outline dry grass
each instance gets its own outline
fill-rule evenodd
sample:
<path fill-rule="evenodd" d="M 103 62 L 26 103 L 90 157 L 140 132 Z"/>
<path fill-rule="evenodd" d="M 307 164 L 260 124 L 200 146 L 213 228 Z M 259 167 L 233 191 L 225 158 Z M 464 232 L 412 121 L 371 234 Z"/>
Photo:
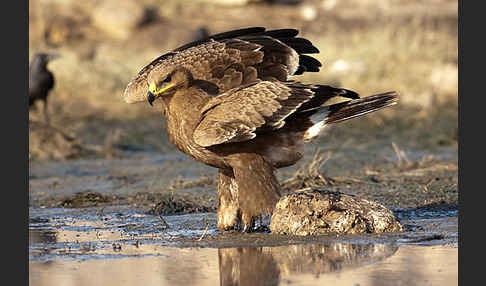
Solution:
<path fill-rule="evenodd" d="M 407 158 L 406 153 L 395 144 L 395 142 L 392 142 L 392 145 L 395 152 L 398 160 L 397 164 L 400 169 L 403 165 L 410 165 L 411 163 L 409 159 Z"/>
<path fill-rule="evenodd" d="M 192 180 L 185 181 L 180 179 L 181 178 L 175 179 L 173 183 L 166 188 L 166 191 L 170 191 L 173 190 L 200 187 L 217 186 L 217 178 L 213 177 L 202 176 L 202 177 Z"/>
<path fill-rule="evenodd" d="M 180 196 L 176 197 L 171 193 L 166 193 L 162 194 L 157 194 L 153 201 L 156 204 L 150 208 L 147 213 L 156 215 L 179 214 L 183 213 L 206 212 L 212 212 L 216 210 L 216 207 L 213 205 L 208 205 L 203 202 L 199 201 L 195 199 L 182 197 Z M 146 195 L 155 196 L 152 194 L 148 194 L 140 193 L 137 199 L 145 203 L 146 203 L 146 199 L 142 197 Z"/>
<path fill-rule="evenodd" d="M 317 150 L 313 158 L 310 162 L 304 163 L 294 172 L 292 173 L 291 177 L 285 180 L 281 184 L 281 190 L 284 191 L 297 190 L 305 188 L 316 188 L 324 186 L 330 186 L 334 184 L 334 180 L 328 177 L 322 173 L 322 168 L 331 156 L 331 152 L 327 152 L 327 154 L 323 154 L 320 150 Z"/>

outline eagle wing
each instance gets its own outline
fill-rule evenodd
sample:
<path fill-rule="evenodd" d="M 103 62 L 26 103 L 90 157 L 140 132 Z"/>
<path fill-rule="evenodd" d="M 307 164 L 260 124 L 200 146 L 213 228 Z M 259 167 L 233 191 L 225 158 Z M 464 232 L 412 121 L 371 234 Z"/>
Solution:
<path fill-rule="evenodd" d="M 298 31 L 294 29 L 283 29 L 266 31 L 264 27 L 253 27 L 226 32 L 208 37 L 208 39 L 191 42 L 157 58 L 143 68 L 127 86 L 123 95 L 125 102 L 130 103 L 144 101 L 151 79 L 161 78 L 165 76 L 176 66 L 183 66 L 192 72 L 194 79 L 207 81 L 218 86 L 218 95 L 230 90 L 253 82 L 257 79 L 268 80 L 278 80 L 283 81 L 288 80 L 289 76 L 301 74 L 306 71 L 317 72 L 321 66 L 320 62 L 314 58 L 304 54 L 319 53 L 318 49 L 307 39 L 297 37 Z"/>
<path fill-rule="evenodd" d="M 193 138 L 198 145 L 206 147 L 219 144 L 225 143 L 246 141 L 256 137 L 257 133 L 281 128 L 285 123 L 285 118 L 292 114 L 303 104 L 311 99 L 315 94 L 309 86 L 291 82 L 285 83 L 274 81 L 258 81 L 232 90 L 212 98 L 201 110 L 201 118 L 193 133 Z"/>

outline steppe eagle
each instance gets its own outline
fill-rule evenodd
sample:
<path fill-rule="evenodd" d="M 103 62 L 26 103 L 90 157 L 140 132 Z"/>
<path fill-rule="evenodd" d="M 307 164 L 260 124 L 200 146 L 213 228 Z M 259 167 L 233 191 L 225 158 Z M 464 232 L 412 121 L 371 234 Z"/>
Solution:
<path fill-rule="evenodd" d="M 356 92 L 327 85 L 301 83 L 289 78 L 307 72 L 319 72 L 321 62 L 308 55 L 320 52 L 308 39 L 297 37 L 299 30 L 291 29 L 267 30 L 263 27 L 252 27 L 221 33 L 184 45 L 158 57 L 143 68 L 128 84 L 123 95 L 125 102 L 130 103 L 159 100 L 167 123 L 168 138 L 178 149 L 198 161 L 218 169 L 218 198 L 217 225 L 219 230 L 235 229 L 245 231 L 251 231 L 256 219 L 263 214 L 270 214 L 280 196 L 279 184 L 274 174 L 275 169 L 295 164 L 303 155 L 303 145 L 318 136 L 323 127 L 329 124 L 339 122 L 393 105 L 397 102 L 396 92 L 389 92 L 361 98 Z M 325 106 L 328 100 L 336 96 L 345 97 L 351 100 Z"/>

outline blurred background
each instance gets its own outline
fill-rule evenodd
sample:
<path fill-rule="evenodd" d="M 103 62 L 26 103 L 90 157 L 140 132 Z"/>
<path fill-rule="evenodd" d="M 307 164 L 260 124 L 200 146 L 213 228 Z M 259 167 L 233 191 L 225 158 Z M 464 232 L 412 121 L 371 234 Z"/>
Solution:
<path fill-rule="evenodd" d="M 41 105 L 29 110 L 29 150 L 31 160 L 66 159 L 84 157 L 120 157 L 120 150 L 148 149 L 164 153 L 177 151 L 170 144 L 164 131 L 165 125 L 159 105 L 153 108 L 144 103 L 129 105 L 122 100 L 122 94 L 129 81 L 151 60 L 187 42 L 202 36 L 250 26 L 264 26 L 269 29 L 292 28 L 300 30 L 300 35 L 312 41 L 321 53 L 314 56 L 324 64 L 320 73 L 309 73 L 295 78 L 303 82 L 329 84 L 353 90 L 364 96 L 394 90 L 400 92 L 400 101 L 398 105 L 362 118 L 343 123 L 333 133 L 339 145 L 351 137 L 355 146 L 370 140 L 392 149 L 390 142 L 399 142 L 400 148 L 439 151 L 444 149 L 457 151 L 458 63 L 458 3 L 454 0 L 277 0 L 270 1 L 232 0 L 123 0 L 29 0 L 29 60 L 37 52 L 57 53 L 62 56 L 47 65 L 55 77 L 55 85 L 49 97 L 50 128 L 44 124 Z M 315 144 L 327 144 L 326 139 L 322 139 Z"/>

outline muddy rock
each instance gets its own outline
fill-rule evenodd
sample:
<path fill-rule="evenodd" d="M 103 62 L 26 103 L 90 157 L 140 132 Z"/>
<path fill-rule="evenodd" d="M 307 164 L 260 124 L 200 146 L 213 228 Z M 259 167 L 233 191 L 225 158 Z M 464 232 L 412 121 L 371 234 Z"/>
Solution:
<path fill-rule="evenodd" d="M 299 235 L 303 236 L 312 235 L 317 235 L 331 232 L 336 233 L 345 233 L 349 234 L 358 233 L 378 233 L 400 231 L 404 231 L 402 226 L 392 211 L 377 203 L 338 192 L 319 189 L 306 188 L 295 192 L 282 197 L 277 204 L 272 216 L 271 221 L 270 228 L 273 233 Z"/>

